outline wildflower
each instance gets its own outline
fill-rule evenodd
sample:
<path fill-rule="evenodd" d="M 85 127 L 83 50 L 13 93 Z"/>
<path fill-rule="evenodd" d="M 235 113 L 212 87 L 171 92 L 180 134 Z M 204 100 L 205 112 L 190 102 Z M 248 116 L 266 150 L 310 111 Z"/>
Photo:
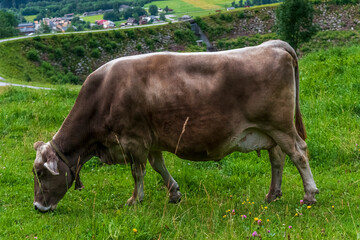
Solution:
<path fill-rule="evenodd" d="M 35 235 L 34 239 L 38 239 L 37 235 L 36 237 Z"/>
<path fill-rule="evenodd" d="M 269 208 L 267 207 L 266 205 L 264 208 L 265 210 Z"/>
<path fill-rule="evenodd" d="M 270 222 L 269 218 L 268 220 L 267 218 L 267 222 Z"/>
<path fill-rule="evenodd" d="M 245 219 L 248 217 L 245 215 L 241 215 L 242 218 Z"/>
<path fill-rule="evenodd" d="M 258 221 L 259 220 L 256 216 L 254 219 L 254 221 Z"/>
<path fill-rule="evenodd" d="M 242 204 L 245 204 L 247 202 L 243 201 Z"/>
<path fill-rule="evenodd" d="M 332 205 L 332 209 L 334 209 L 334 205 Z"/>
<path fill-rule="evenodd" d="M 307 209 L 310 209 L 311 207 L 312 206 L 307 206 Z"/>
<path fill-rule="evenodd" d="M 300 215 L 297 213 L 295 213 L 296 218 L 298 216 Z"/>
<path fill-rule="evenodd" d="M 292 229 L 292 226 L 290 225 L 287 227 L 290 229 Z"/>
<path fill-rule="evenodd" d="M 251 215 L 251 212 L 249 212 L 249 215 Z"/>
<path fill-rule="evenodd" d="M 228 215 L 223 215 L 223 218 L 226 218 L 227 216 Z"/>
<path fill-rule="evenodd" d="M 304 214 L 300 213 L 298 214 L 301 216 Z"/>
<path fill-rule="evenodd" d="M 232 210 L 229 209 L 225 211 L 227 212 L 225 213 L 228 213 Z"/>
<path fill-rule="evenodd" d="M 254 204 L 254 202 L 251 203 Z"/>
<path fill-rule="evenodd" d="M 235 210 L 233 208 L 232 212 L 232 215 L 235 215 Z"/>
<path fill-rule="evenodd" d="M 304 203 L 304 201 L 302 200 L 300 200 L 300 205 L 303 205 Z"/>
<path fill-rule="evenodd" d="M 136 233 L 139 231 L 135 228 L 133 228 L 133 232 Z"/>
<path fill-rule="evenodd" d="M 253 237 L 255 237 L 259 236 L 257 232 L 255 230 L 252 234 Z"/>
<path fill-rule="evenodd" d="M 262 220 L 260 218 L 257 222 L 259 226 L 260 225 L 261 227 L 262 223 Z"/>
<path fill-rule="evenodd" d="M 230 195 L 230 198 L 232 198 L 232 195 Z"/>
<path fill-rule="evenodd" d="M 267 230 L 268 233 L 270 233 L 270 230 Z"/>

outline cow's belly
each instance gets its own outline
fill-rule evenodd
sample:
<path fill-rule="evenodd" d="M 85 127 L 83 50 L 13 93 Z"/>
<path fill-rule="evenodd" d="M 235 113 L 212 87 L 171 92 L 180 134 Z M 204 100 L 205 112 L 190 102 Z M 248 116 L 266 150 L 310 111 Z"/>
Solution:
<path fill-rule="evenodd" d="M 243 131 L 237 135 L 231 137 L 225 141 L 217 147 L 213 149 L 205 149 L 202 151 L 197 151 L 195 152 L 190 149 L 186 150 L 183 149 L 183 152 L 177 154 L 180 158 L 196 161 L 202 161 L 219 160 L 232 153 L 233 152 L 240 152 L 247 153 L 253 151 L 257 151 L 271 148 L 277 145 L 272 138 L 267 135 L 256 129 L 248 129 Z"/>

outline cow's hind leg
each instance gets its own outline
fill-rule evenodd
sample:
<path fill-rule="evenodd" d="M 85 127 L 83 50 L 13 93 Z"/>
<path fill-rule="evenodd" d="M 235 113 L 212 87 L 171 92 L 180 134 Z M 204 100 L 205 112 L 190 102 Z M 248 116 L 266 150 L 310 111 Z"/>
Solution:
<path fill-rule="evenodd" d="M 282 195 L 281 188 L 282 180 L 283 168 L 285 160 L 286 155 L 281 149 L 278 145 L 268 150 L 270 160 L 271 164 L 272 174 L 271 183 L 269 192 L 266 197 L 266 200 L 269 202 L 274 201 L 277 197 L 281 197 Z"/>
<path fill-rule="evenodd" d="M 293 134 L 288 134 L 284 132 L 277 131 L 270 134 L 275 141 L 281 148 L 290 158 L 294 164 L 297 168 L 302 178 L 305 193 L 304 198 L 304 202 L 310 204 L 316 202 L 315 195 L 319 192 L 314 181 L 313 176 L 311 171 L 307 154 L 307 145 L 303 139 L 295 132 L 295 128 Z"/>
<path fill-rule="evenodd" d="M 138 199 L 139 202 L 142 202 L 144 195 L 144 177 L 146 173 L 146 157 L 144 158 L 134 158 L 134 156 L 130 156 L 131 160 L 132 158 L 131 165 L 131 169 L 132 175 L 134 179 L 135 184 L 134 185 L 134 190 L 132 195 L 127 201 L 126 205 L 134 205 Z"/>
<path fill-rule="evenodd" d="M 181 199 L 181 194 L 179 190 L 179 186 L 177 183 L 170 174 L 167 169 L 161 152 L 159 151 L 154 151 L 149 153 L 148 158 L 151 165 L 153 169 L 161 175 L 165 184 L 169 192 L 170 202 L 172 203 L 176 203 L 180 201 Z"/>

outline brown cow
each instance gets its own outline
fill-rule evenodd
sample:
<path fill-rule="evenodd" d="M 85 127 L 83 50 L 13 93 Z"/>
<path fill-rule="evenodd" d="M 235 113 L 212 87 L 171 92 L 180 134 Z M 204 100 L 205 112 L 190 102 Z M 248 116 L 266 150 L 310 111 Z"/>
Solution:
<path fill-rule="evenodd" d="M 43 212 L 54 208 L 75 180 L 75 189 L 83 188 L 78 175 L 81 166 L 93 156 L 97 156 L 106 164 L 130 163 L 135 185 L 133 193 L 127 203 L 131 205 L 143 199 L 143 181 L 147 159 L 155 171 L 160 173 L 169 191 L 170 202 L 178 202 L 181 197 L 178 185 L 166 169 L 161 151 L 170 151 L 182 158 L 197 161 L 218 160 L 235 151 L 244 152 L 268 150 L 272 169 L 272 178 L 269 192 L 265 199 L 271 201 L 282 195 L 281 189 L 282 175 L 285 156 L 289 155 L 302 177 L 305 192 L 304 201 L 310 203 L 316 202 L 314 195 L 318 192 L 309 166 L 304 128 L 299 107 L 299 85 L 298 64 L 295 52 L 287 43 L 280 41 L 269 41 L 258 46 L 213 53 L 156 53 L 122 58 L 111 61 L 88 76 L 70 113 L 52 140 L 48 143 L 38 142 L 34 144 L 37 153 L 34 165 L 35 208 Z M 296 120 L 294 125 L 294 112 Z"/>

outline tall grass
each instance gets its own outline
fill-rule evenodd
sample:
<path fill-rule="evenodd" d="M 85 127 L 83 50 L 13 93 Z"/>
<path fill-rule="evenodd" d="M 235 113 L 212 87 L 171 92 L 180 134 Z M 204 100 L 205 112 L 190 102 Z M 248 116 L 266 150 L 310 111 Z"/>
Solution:
<path fill-rule="evenodd" d="M 48 141 L 54 135 L 74 103 L 79 89 L 69 90 L 65 86 L 52 91 L 43 91 L 8 87 L 0 89 L 0 179 L 0 238 L 17 239 L 100 239 L 248 239 L 255 231 L 264 239 L 355 239 L 359 236 L 360 176 L 359 168 L 360 158 L 359 146 L 360 142 L 360 72 L 359 65 L 360 47 L 355 46 L 347 48 L 336 48 L 307 55 L 300 62 L 300 97 L 301 107 L 308 133 L 308 144 L 311 158 L 310 163 L 320 193 L 317 197 L 318 203 L 310 208 L 299 203 L 303 195 L 301 178 L 294 165 L 287 158 L 283 180 L 283 198 L 269 204 L 263 202 L 270 183 L 270 165 L 266 152 L 262 150 L 262 157 L 258 158 L 256 153 L 243 154 L 235 153 L 218 162 L 193 162 L 181 160 L 169 153 L 165 153 L 165 161 L 170 172 L 179 184 L 184 199 L 178 204 L 169 204 L 166 190 L 160 176 L 148 166 L 145 181 L 145 195 L 143 203 L 131 207 L 123 206 L 133 190 L 133 181 L 129 166 L 117 165 L 104 165 L 94 158 L 84 166 L 81 173 L 85 189 L 79 192 L 71 188 L 54 212 L 42 214 L 33 209 L 33 178 L 31 170 L 35 155 L 32 145 L 37 140 Z M 260 225 L 253 218 L 262 219 Z"/>

